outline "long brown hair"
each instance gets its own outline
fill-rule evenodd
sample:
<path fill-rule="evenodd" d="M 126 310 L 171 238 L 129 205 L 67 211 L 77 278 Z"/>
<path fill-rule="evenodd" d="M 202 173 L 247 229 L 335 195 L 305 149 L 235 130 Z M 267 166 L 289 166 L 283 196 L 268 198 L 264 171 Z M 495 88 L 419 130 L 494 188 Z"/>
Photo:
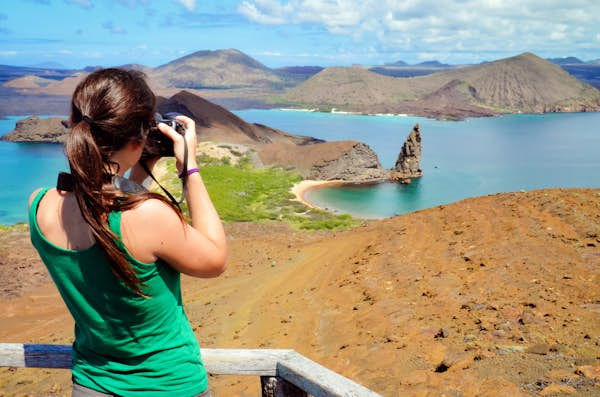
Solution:
<path fill-rule="evenodd" d="M 116 189 L 111 182 L 111 172 L 118 165 L 110 160 L 111 155 L 132 141 L 143 141 L 154 117 L 156 99 L 145 80 L 142 72 L 111 68 L 95 71 L 82 81 L 76 88 L 71 101 L 70 131 L 65 142 L 65 149 L 74 183 L 74 193 L 83 217 L 90 227 L 97 244 L 101 247 L 109 262 L 113 273 L 137 294 L 143 295 L 141 290 L 142 284 L 124 252 L 117 243 L 117 238 L 108 225 L 108 214 L 112 211 L 123 211 L 133 208 L 148 198 L 157 198 L 174 208 L 170 202 L 160 195 L 153 193 L 126 194 Z"/>

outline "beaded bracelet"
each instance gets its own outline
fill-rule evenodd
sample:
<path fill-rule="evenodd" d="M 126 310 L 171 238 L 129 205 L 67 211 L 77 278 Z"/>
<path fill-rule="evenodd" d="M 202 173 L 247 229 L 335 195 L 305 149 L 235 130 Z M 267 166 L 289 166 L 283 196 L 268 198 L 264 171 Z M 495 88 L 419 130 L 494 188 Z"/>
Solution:
<path fill-rule="evenodd" d="M 184 177 L 184 176 L 188 176 L 194 173 L 199 172 L 199 168 L 191 168 L 193 169 L 189 169 L 186 171 L 182 171 L 179 175 L 179 177 L 180 179 Z"/>

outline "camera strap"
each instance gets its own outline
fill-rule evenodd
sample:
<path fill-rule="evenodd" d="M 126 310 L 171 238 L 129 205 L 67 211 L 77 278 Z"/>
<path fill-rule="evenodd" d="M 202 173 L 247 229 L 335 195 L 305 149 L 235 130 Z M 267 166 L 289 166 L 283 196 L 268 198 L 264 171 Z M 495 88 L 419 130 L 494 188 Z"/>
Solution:
<path fill-rule="evenodd" d="M 180 204 L 184 201 L 186 194 L 187 177 L 188 153 L 188 149 L 187 142 L 184 137 L 184 155 L 183 170 L 181 179 L 182 185 L 182 191 L 181 198 L 178 200 L 165 188 L 159 183 L 147 166 L 145 161 L 139 161 L 142 168 L 151 178 L 163 191 L 174 205 L 181 211 Z"/>

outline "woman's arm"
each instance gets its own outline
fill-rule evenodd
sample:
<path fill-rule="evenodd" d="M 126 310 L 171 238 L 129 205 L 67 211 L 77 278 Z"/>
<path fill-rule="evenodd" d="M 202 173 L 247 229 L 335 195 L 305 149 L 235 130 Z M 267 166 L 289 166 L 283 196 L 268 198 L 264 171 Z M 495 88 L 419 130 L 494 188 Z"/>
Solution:
<path fill-rule="evenodd" d="M 224 271 L 226 263 L 226 238 L 221 221 L 208 194 L 200 174 L 196 172 L 188 176 L 186 197 L 192 222 L 191 226 L 183 223 L 170 207 L 157 200 L 150 200 L 139 208 L 144 212 L 141 219 L 147 216 L 154 217 L 152 223 L 156 229 L 154 236 L 149 240 L 154 248 L 153 252 L 155 256 L 163 259 L 180 272 L 197 277 L 216 277 Z M 178 116 L 178 120 L 182 122 L 186 128 L 185 138 L 171 128 L 163 124 L 159 124 L 159 129 L 173 140 L 177 169 L 181 174 L 184 154 L 183 141 L 185 139 L 189 149 L 187 170 L 197 168 L 195 151 L 196 145 L 196 134 L 194 120 L 184 116 Z"/>
<path fill-rule="evenodd" d="M 150 198 L 134 209 L 123 213 L 122 230 L 126 246 L 132 255 L 142 262 L 152 262 L 159 258 L 164 260 L 175 269 L 185 274 L 196 277 L 215 277 L 219 275 L 225 270 L 226 260 L 226 241 L 223 229 L 218 219 L 211 219 L 211 215 L 207 213 L 206 220 L 200 221 L 201 227 L 195 227 L 182 222 L 172 208 L 162 201 Z"/>

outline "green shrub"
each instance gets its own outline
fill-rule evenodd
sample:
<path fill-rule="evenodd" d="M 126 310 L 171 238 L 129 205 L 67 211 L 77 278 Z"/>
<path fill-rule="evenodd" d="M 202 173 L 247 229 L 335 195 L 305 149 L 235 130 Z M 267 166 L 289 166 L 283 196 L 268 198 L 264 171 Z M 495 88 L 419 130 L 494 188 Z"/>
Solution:
<path fill-rule="evenodd" d="M 222 220 L 226 222 L 263 221 L 269 220 L 286 222 L 296 228 L 310 230 L 331 229 L 346 229 L 354 226 L 359 223 L 349 215 L 337 215 L 321 210 L 311 209 L 296 200 L 291 191 L 292 186 L 302 180 L 301 176 L 296 172 L 272 167 L 258 168 L 253 167 L 250 158 L 245 155 L 236 166 L 220 163 L 211 158 L 199 157 L 202 177 L 213 202 Z M 174 162 L 171 158 L 166 164 L 168 177 L 160 181 L 176 198 L 180 196 L 180 183 L 175 171 Z M 185 204 L 182 208 L 186 210 Z"/>

